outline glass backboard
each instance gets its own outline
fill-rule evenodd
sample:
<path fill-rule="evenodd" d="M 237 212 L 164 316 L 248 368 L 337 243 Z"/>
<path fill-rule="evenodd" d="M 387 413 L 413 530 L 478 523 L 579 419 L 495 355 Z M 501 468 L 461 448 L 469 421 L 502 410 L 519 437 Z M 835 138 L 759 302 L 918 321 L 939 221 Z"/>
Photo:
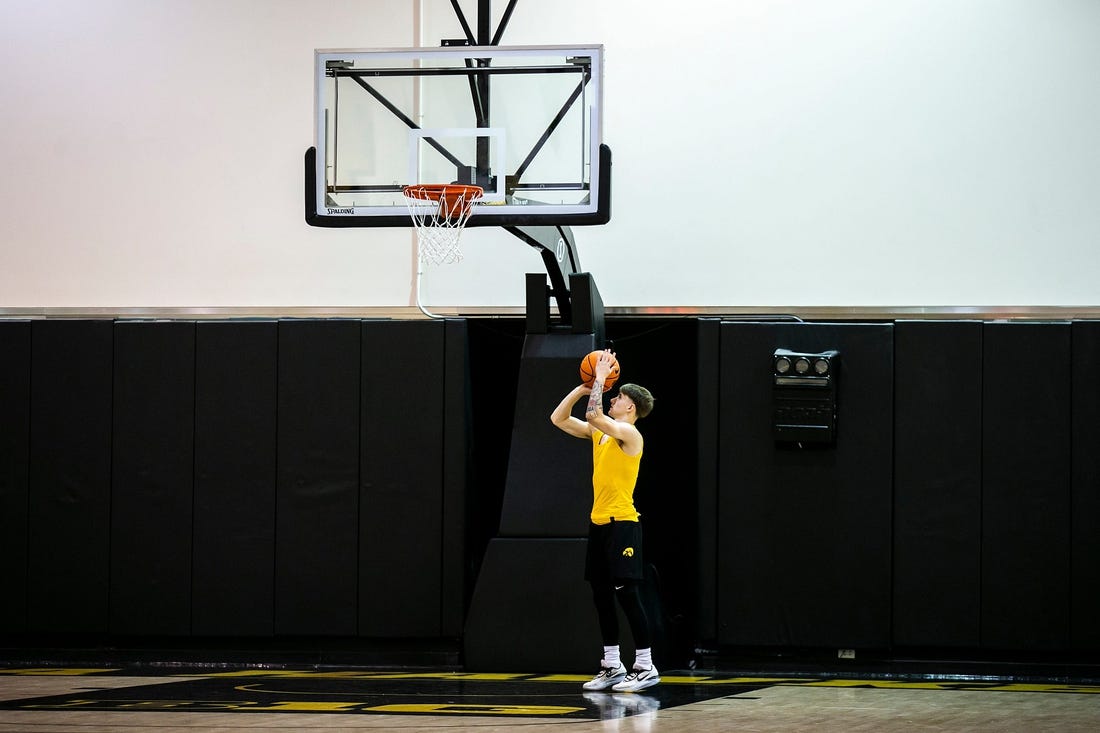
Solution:
<path fill-rule="evenodd" d="M 320 50 L 315 53 L 316 141 L 307 156 L 306 219 L 315 226 L 410 226 L 402 189 L 413 184 L 464 183 L 483 187 L 483 201 L 475 207 L 467 226 L 547 224 L 603 224 L 610 218 L 610 152 L 602 143 L 602 46 L 595 45 L 531 47 L 455 46 L 436 48 L 360 50 Z"/>

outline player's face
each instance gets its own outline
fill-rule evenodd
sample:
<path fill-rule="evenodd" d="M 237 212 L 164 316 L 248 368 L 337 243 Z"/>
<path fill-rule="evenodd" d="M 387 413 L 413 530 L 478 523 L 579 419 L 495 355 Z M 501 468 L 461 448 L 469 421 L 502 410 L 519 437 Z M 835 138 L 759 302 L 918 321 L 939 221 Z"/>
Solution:
<path fill-rule="evenodd" d="M 614 418 L 620 417 L 628 413 L 633 405 L 631 398 L 620 392 L 610 399 L 610 406 L 609 415 Z"/>

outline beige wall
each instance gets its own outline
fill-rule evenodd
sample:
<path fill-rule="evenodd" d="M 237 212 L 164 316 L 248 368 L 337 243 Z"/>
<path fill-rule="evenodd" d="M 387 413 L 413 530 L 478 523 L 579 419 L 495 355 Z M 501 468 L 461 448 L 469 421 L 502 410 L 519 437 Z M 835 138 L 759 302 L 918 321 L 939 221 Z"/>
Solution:
<path fill-rule="evenodd" d="M 504 44 L 604 43 L 607 55 L 604 134 L 614 154 L 612 223 L 576 231 L 583 267 L 593 272 L 609 307 L 964 306 L 1100 305 L 1096 273 L 1100 235 L 1100 4 L 1090 0 L 741 0 L 668 3 L 519 0 Z M 316 48 L 404 47 L 462 35 L 447 0 L 0 0 L 0 313 L 53 308 L 340 308 L 410 306 L 415 277 L 409 230 L 314 230 L 302 222 L 302 157 L 313 138 L 312 52 Z M 523 305 L 523 273 L 543 267 L 535 252 L 499 230 L 470 230 L 464 239 L 465 263 L 426 272 L 422 298 L 434 306 L 506 308 Z M 465 1 L 472 22 L 477 3 Z"/>

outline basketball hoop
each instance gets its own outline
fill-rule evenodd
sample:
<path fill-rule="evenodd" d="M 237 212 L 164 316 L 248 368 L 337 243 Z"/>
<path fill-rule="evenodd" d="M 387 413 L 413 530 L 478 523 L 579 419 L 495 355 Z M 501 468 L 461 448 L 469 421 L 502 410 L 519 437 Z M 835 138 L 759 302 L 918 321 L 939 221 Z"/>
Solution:
<path fill-rule="evenodd" d="M 474 206 L 483 197 L 483 189 L 477 186 L 458 184 L 419 184 L 404 187 L 403 191 L 412 221 L 417 231 L 418 243 L 418 256 L 421 263 L 444 264 L 455 263 L 463 259 L 458 241 Z"/>

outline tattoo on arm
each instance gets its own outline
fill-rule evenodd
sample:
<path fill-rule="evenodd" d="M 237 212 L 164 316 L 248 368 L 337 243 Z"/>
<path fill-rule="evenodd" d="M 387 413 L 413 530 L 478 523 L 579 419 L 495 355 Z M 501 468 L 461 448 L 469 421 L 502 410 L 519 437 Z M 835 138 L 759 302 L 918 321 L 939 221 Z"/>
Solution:
<path fill-rule="evenodd" d="M 585 414 L 597 413 L 598 414 L 602 412 L 602 402 L 603 382 L 597 381 L 593 384 Z"/>

